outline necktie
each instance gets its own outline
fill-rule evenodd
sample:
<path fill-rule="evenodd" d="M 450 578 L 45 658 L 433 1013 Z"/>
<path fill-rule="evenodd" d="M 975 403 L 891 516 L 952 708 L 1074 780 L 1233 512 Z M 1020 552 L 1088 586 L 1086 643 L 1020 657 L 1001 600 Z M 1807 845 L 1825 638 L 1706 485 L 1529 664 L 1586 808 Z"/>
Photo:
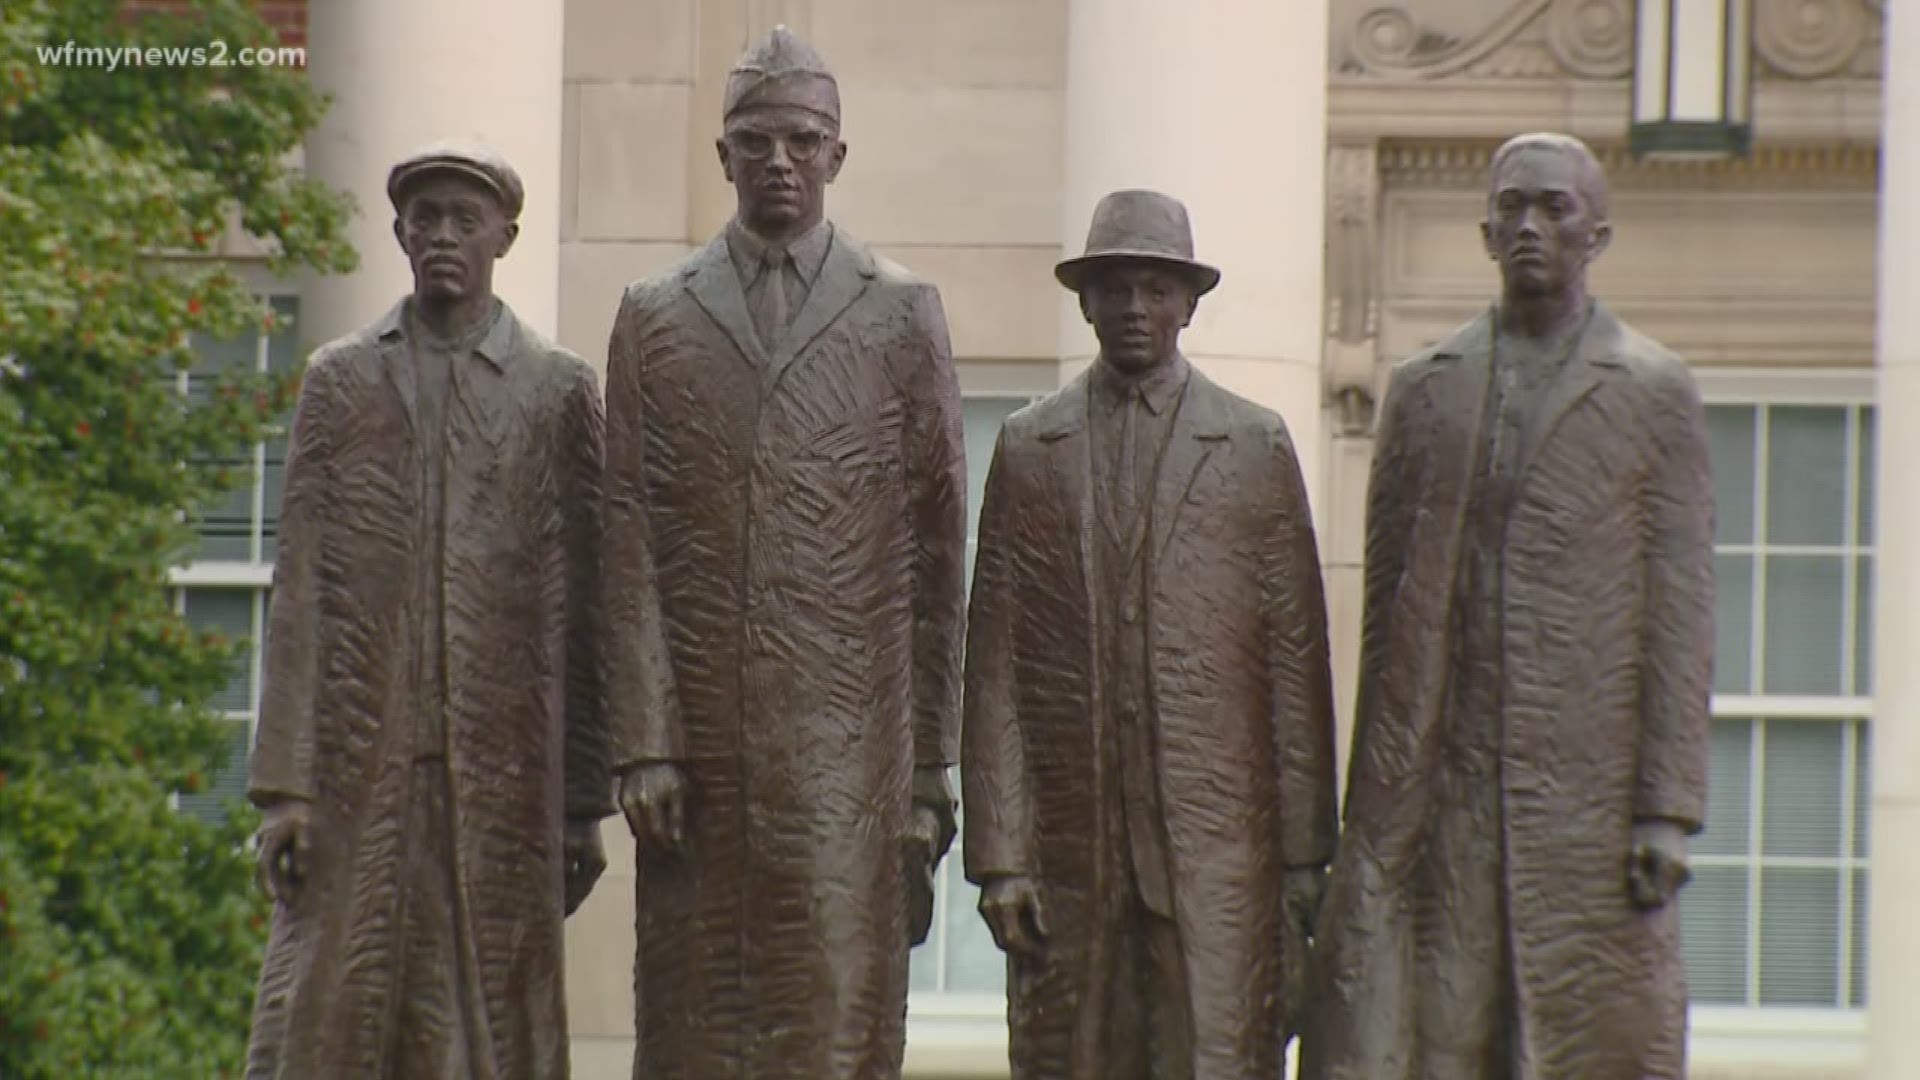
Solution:
<path fill-rule="evenodd" d="M 1121 418 L 1117 465 L 1114 478 L 1118 531 L 1124 543 L 1130 542 L 1136 527 L 1139 507 L 1138 423 L 1137 414 L 1145 407 L 1139 388 L 1133 387 L 1126 391 L 1120 405 Z"/>
<path fill-rule="evenodd" d="M 784 248 L 770 247 L 764 252 L 758 288 L 753 299 L 752 314 L 761 342 L 769 352 L 775 351 L 784 335 L 790 318 L 786 292 L 786 268 L 790 256 Z"/>

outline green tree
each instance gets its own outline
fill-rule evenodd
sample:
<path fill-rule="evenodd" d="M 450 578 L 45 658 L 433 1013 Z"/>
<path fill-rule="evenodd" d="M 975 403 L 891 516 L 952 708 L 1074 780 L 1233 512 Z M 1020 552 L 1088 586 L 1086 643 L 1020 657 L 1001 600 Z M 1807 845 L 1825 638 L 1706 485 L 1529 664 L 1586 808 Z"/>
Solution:
<path fill-rule="evenodd" d="M 156 13 L 127 14 L 117 0 L 7 0 L 0 4 L 0 1077 L 205 1077 L 238 1073 L 265 924 L 245 843 L 251 812 L 210 824 L 172 809 L 174 793 L 198 791 L 220 767 L 227 735 L 208 703 L 227 682 L 239 644 L 192 631 L 172 609 L 166 582 L 194 539 L 193 515 L 235 480 L 215 463 L 236 458 L 284 417 L 295 389 L 290 381 L 228 372 L 207 395 L 180 394 L 192 333 L 221 338 L 255 332 L 269 316 L 237 277 L 210 255 L 232 215 L 277 250 L 274 270 L 347 271 L 354 257 L 341 237 L 347 202 L 290 169 L 289 158 L 324 106 L 298 69 L 193 65 L 81 66 L 40 54 L 41 46 L 165 46 L 274 44 L 274 34 L 242 0 L 183 0 Z"/>

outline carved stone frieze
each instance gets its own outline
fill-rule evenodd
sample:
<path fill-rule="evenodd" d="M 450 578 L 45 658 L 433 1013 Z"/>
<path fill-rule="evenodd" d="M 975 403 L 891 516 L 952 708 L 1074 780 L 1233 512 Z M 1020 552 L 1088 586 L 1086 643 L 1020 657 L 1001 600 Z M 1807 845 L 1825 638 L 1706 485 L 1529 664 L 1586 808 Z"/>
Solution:
<path fill-rule="evenodd" d="M 1499 80 L 1574 79 L 1612 81 L 1630 78 L 1633 61 L 1634 0 L 1335 0 L 1335 35 L 1332 63 L 1335 74 L 1395 80 L 1472 79 Z M 1753 45 L 1761 79 L 1873 78 L 1878 75 L 1884 0 L 1754 0 Z"/>
<path fill-rule="evenodd" d="M 1873 146 L 1854 144 L 1788 146 L 1760 144 L 1747 158 L 1715 161 L 1671 161 L 1635 159 L 1622 144 L 1595 144 L 1592 148 L 1601 161 L 1612 190 L 1717 190 L 1874 191 L 1878 176 L 1878 151 Z M 1386 189 L 1478 190 L 1484 184 L 1497 140 L 1383 142 L 1378 152 L 1378 182 Z"/>

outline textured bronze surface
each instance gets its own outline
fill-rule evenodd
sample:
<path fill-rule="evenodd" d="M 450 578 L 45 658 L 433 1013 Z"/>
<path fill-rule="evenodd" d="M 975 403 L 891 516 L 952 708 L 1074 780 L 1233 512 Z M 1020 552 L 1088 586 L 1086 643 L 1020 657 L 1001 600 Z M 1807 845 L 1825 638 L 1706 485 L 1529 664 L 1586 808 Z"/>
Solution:
<path fill-rule="evenodd" d="M 739 196 L 739 212 L 724 232 L 685 262 L 626 290 L 610 343 L 607 550 L 611 615 L 610 713 L 619 799 L 639 841 L 636 1077 L 717 1080 L 896 1078 L 902 1066 L 909 946 L 925 937 L 932 911 L 932 869 L 952 841 L 953 807 L 944 773 L 956 759 L 966 510 L 960 402 L 937 291 L 874 254 L 824 217 L 824 193 L 844 158 L 830 76 L 807 45 L 781 27 L 744 58 L 731 85 L 720 159 Z"/>
<path fill-rule="evenodd" d="M 415 268 L 416 293 L 371 326 L 327 345 L 312 356 L 293 421 L 249 795 L 267 813 L 261 836 L 262 880 L 278 898 L 254 1015 L 248 1077 L 292 1080 L 447 1076 L 560 1080 L 568 1074 L 561 927 L 603 868 L 596 822 L 611 811 L 598 646 L 600 458 L 604 418 L 590 367 L 525 327 L 491 295 L 492 267 L 517 232 L 505 205 L 519 182 L 495 155 L 438 148 L 431 163 L 396 167 L 397 233 Z"/>
<path fill-rule="evenodd" d="M 1102 349 L 1091 371 L 1005 422 L 986 482 L 968 633 L 963 761 L 967 876 L 983 885 L 982 912 L 1008 957 L 1012 1074 L 1022 1080 L 1277 1077 L 1304 967 L 1307 936 L 1335 833 L 1334 746 L 1325 604 L 1310 512 L 1297 461 L 1282 418 L 1217 386 L 1179 354 L 1177 337 L 1219 272 L 1193 260 L 1185 208 L 1165 195 L 1130 190 L 1109 195 L 1096 212 L 1086 256 L 1062 263 L 1060 280 L 1077 290 Z"/>
<path fill-rule="evenodd" d="M 1501 303 L 1451 338 L 1396 367 L 1382 411 L 1369 497 L 1360 691 L 1343 835 L 1317 939 L 1316 986 L 1301 1061 L 1308 1080 L 1682 1080 L 1687 1000 L 1675 896 L 1687 877 L 1686 835 L 1701 828 L 1705 799 L 1713 633 L 1712 498 L 1703 407 L 1685 363 L 1588 298 L 1585 270 L 1610 239 L 1604 178 L 1586 147 L 1564 136 L 1531 135 L 1514 139 L 1495 156 L 1484 237 L 1504 279 Z"/>

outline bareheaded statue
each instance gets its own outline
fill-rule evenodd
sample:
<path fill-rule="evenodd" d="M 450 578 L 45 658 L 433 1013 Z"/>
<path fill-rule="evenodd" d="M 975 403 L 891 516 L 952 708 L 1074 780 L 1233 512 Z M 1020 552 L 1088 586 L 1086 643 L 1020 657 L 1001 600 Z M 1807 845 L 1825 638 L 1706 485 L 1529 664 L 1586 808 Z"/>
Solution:
<path fill-rule="evenodd" d="M 1318 930 L 1317 984 L 1301 1062 L 1309 1080 L 1684 1080 L 1686 1001 L 1676 894 L 1689 878 L 1687 842 L 1705 817 L 1713 627 L 1712 492 L 1703 406 L 1685 363 L 1589 297 L 1586 272 L 1610 241 L 1607 185 L 1594 154 L 1572 137 L 1534 133 L 1513 139 L 1494 154 L 1482 236 L 1503 284 L 1498 302 L 1447 340 L 1396 367 L 1383 404 L 1369 494 L 1360 686 L 1342 842 Z"/>

